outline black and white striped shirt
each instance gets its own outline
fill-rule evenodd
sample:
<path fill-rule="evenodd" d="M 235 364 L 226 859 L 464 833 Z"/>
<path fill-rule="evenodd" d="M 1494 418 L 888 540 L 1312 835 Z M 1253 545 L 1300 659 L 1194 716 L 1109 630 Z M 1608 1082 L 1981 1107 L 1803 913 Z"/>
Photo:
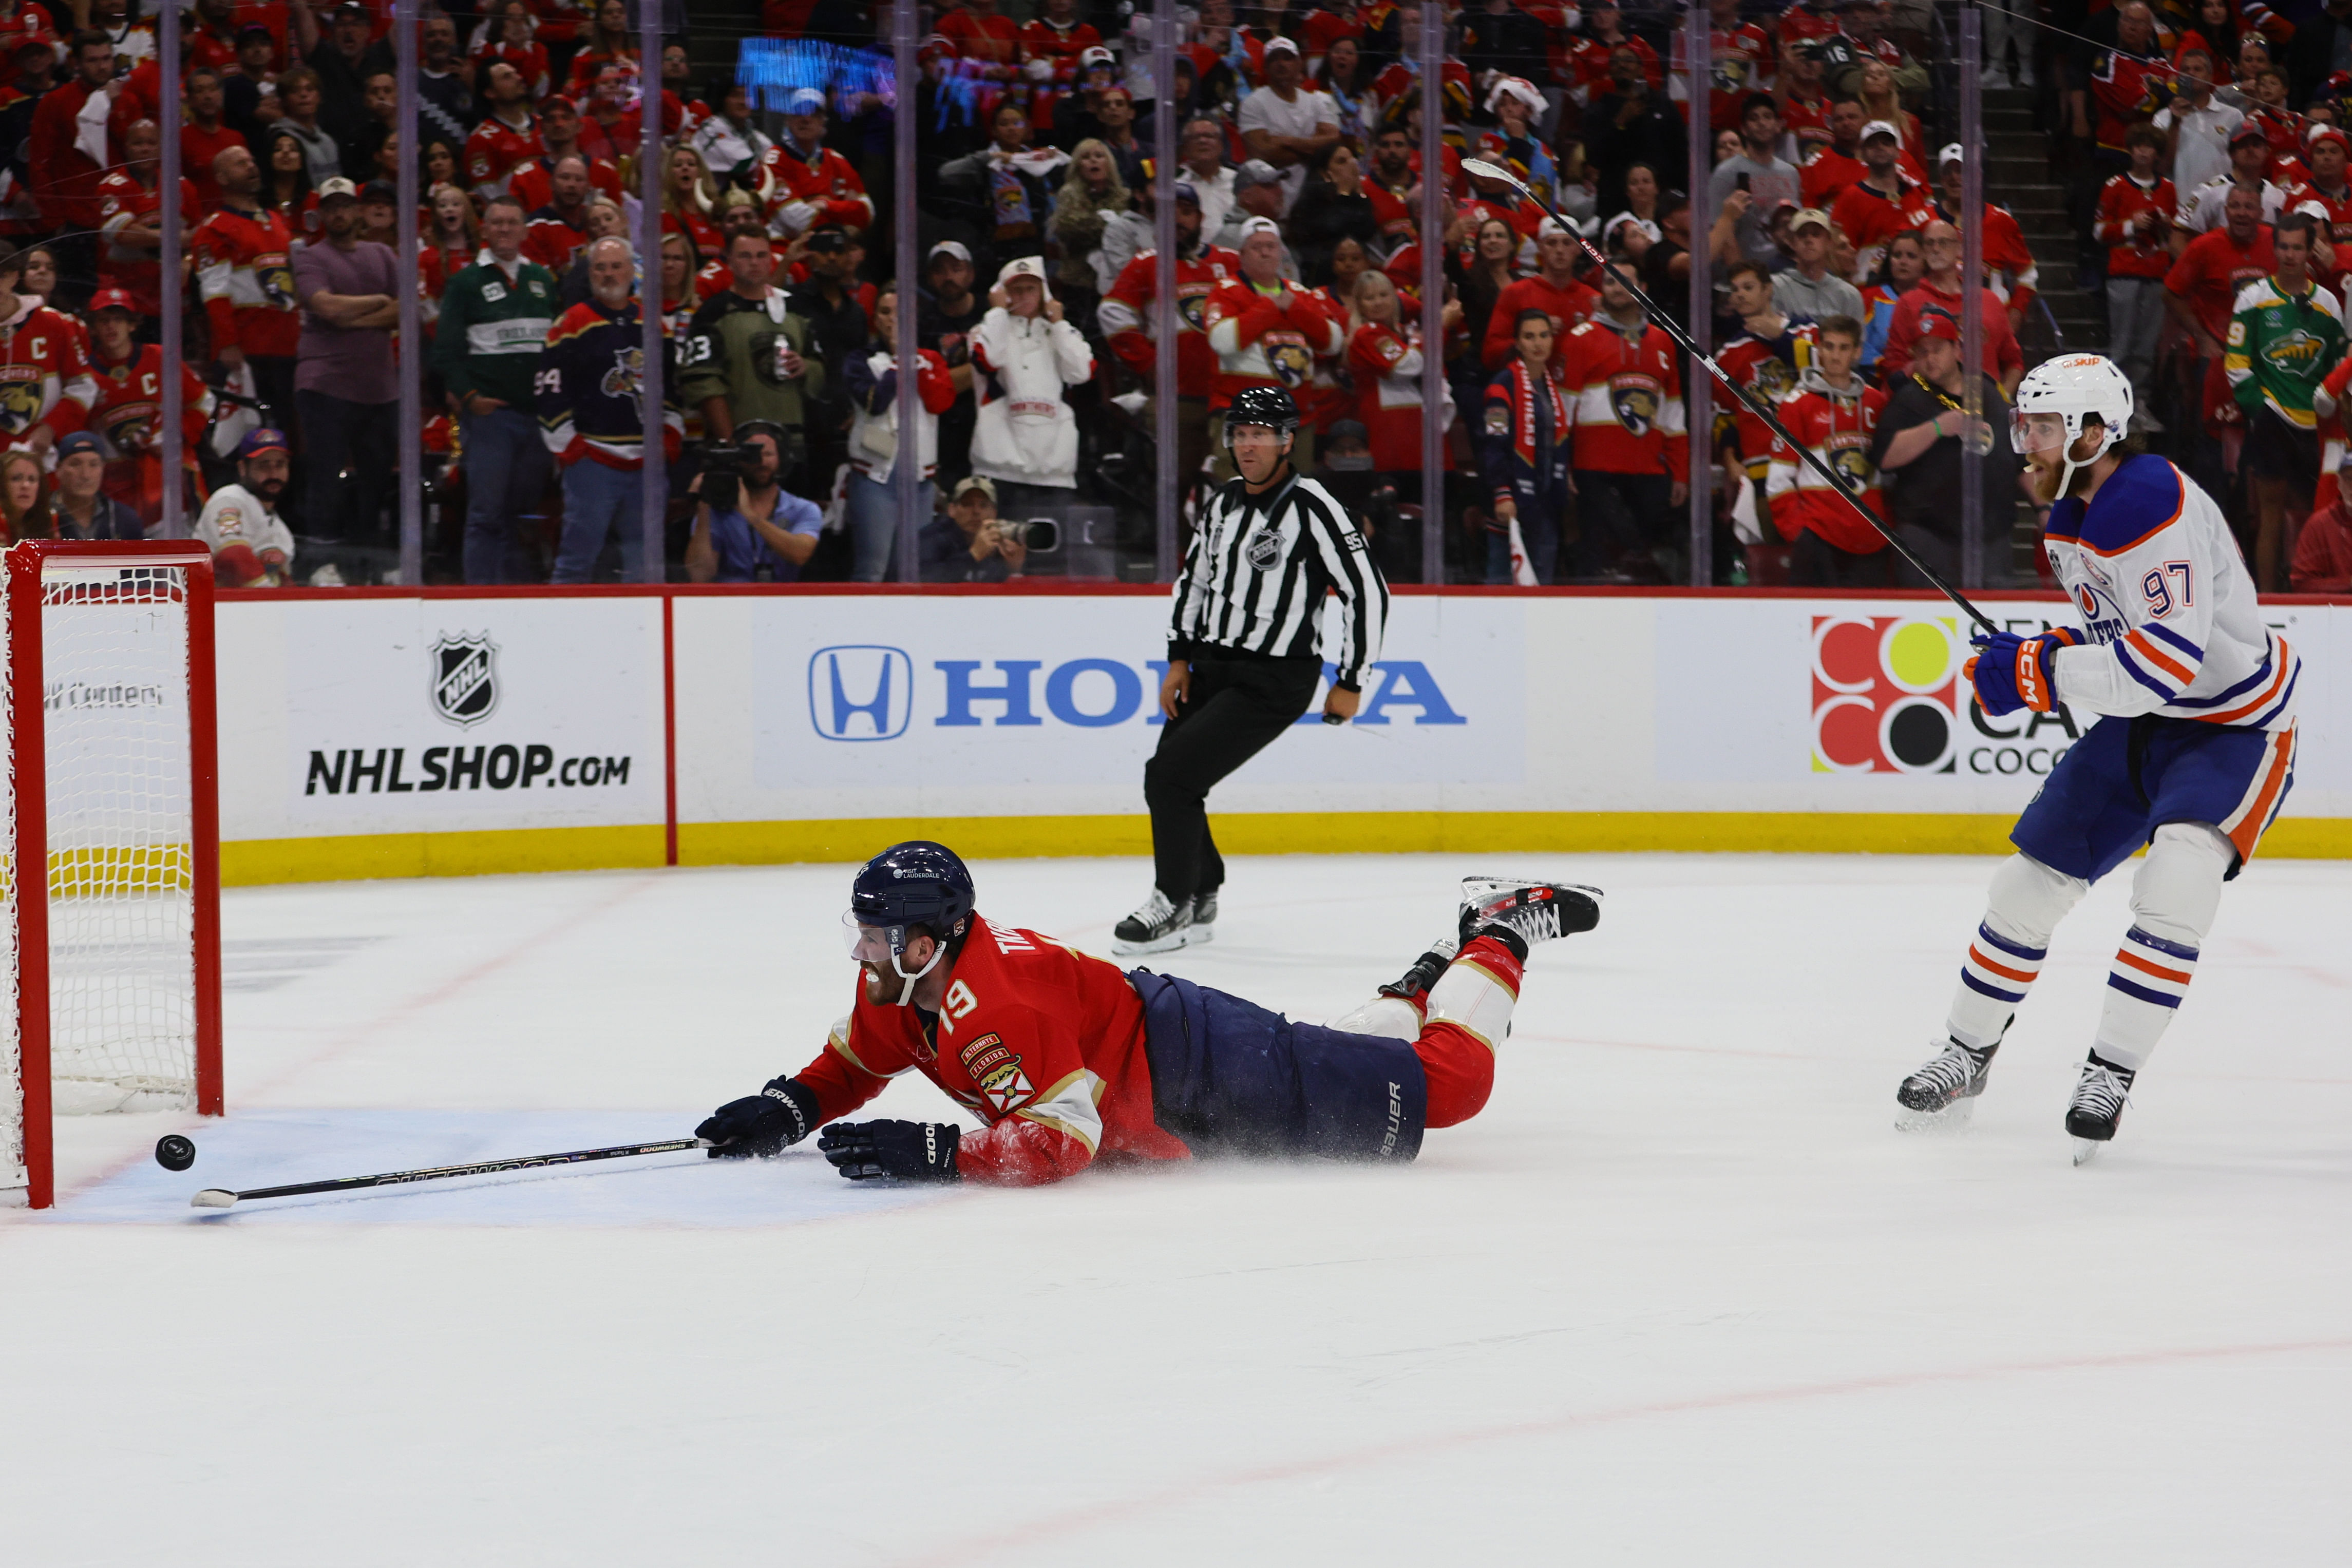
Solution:
<path fill-rule="evenodd" d="M 1276 657 L 1313 656 L 1318 653 L 1337 668 L 1339 684 L 1360 688 L 1381 648 L 1390 595 L 1381 573 L 1345 507 L 1318 483 L 1294 475 L 1262 495 L 1251 496 L 1243 479 L 1234 478 L 1209 496 L 1175 588 L 1169 635 L 1171 660 L 1191 660 L 1197 650 L 1234 649 Z M 1327 595 L 1335 591 L 1341 601 L 1337 647 L 1321 646 Z"/>

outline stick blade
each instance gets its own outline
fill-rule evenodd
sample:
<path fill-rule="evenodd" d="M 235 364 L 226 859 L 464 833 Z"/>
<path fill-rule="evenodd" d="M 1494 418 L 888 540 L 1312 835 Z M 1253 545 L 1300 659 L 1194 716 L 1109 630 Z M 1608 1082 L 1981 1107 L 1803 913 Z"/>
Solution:
<path fill-rule="evenodd" d="M 204 1189 L 195 1194 L 190 1202 L 193 1207 L 226 1209 L 232 1207 L 237 1201 L 237 1194 L 223 1189 Z"/>
<path fill-rule="evenodd" d="M 1513 180 L 1513 176 L 1505 169 L 1488 161 L 1475 158 L 1464 160 L 1459 166 L 1465 173 L 1476 177 L 1505 180 Z"/>

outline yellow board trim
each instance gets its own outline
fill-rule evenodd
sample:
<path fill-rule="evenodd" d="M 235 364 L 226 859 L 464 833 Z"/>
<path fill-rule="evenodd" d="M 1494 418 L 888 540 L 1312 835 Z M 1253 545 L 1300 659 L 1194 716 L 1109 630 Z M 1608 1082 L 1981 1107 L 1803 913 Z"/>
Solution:
<path fill-rule="evenodd" d="M 1223 813 L 1213 818 L 1220 847 L 1229 853 L 1511 852 L 1725 852 L 1999 855 L 2009 852 L 2011 816 L 1826 812 Z M 236 841 L 221 845 L 223 885 L 656 867 L 664 862 L 664 829 L 652 825 Z M 679 825 L 679 863 L 699 865 L 859 862 L 889 843 L 910 838 L 939 839 L 973 859 L 1148 855 L 1149 820 L 1138 814 L 1117 816 L 840 820 Z M 2275 824 L 2262 841 L 2262 858 L 2352 859 L 2352 819 L 2287 819 Z"/>
<path fill-rule="evenodd" d="M 661 825 L 340 836 L 268 841 L 226 841 L 221 845 L 221 884 L 235 886 L 383 878 L 407 878 L 662 866 L 665 860 L 665 831 Z"/>

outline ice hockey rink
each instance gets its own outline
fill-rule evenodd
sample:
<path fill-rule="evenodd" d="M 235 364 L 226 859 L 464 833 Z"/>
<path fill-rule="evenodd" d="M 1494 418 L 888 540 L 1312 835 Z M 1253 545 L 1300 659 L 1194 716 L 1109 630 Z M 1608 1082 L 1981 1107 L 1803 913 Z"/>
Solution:
<path fill-rule="evenodd" d="M 228 1117 L 75 1117 L 59 1123 L 59 1207 L 0 1217 L 0 1553 L 8 1564 L 1026 1563 L 2344 1563 L 2352 1543 L 2352 863 L 2261 860 L 2227 894 L 2190 1000 L 2142 1081 L 2116 1145 L 2080 1170 L 2058 1124 L 2126 914 L 2127 875 L 2110 879 L 2069 920 L 1966 1134 L 1926 1139 L 1893 1130 L 1893 1087 L 1934 1040 L 1991 862 L 1951 858 L 1532 855 L 1236 859 L 1214 945 L 1152 962 L 1313 1020 L 1345 1011 L 1445 927 L 1462 873 L 1530 871 L 1607 888 L 1602 928 L 1538 950 L 1489 1108 L 1401 1169 L 1234 1164 L 1086 1176 L 1048 1190 L 884 1190 L 842 1183 L 811 1149 L 747 1165 L 683 1155 L 199 1213 L 192 1192 L 686 1134 L 709 1109 L 805 1061 L 852 995 L 837 927 L 850 869 L 837 864 L 246 888 L 225 894 Z M 1141 861 L 978 862 L 982 911 L 1098 951 L 1149 883 Z M 946 1098 L 909 1078 L 875 1112 L 948 1120 Z M 195 1137 L 196 1166 L 167 1174 L 150 1151 L 172 1129 Z"/>

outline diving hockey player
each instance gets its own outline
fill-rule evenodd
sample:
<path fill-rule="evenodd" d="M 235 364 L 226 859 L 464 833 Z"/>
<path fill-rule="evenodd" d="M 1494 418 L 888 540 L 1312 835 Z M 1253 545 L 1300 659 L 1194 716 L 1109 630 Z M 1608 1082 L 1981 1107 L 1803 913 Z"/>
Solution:
<path fill-rule="evenodd" d="M 893 845 L 856 874 L 845 936 L 863 972 L 856 1007 L 806 1068 L 720 1107 L 696 1129 L 716 1156 L 772 1155 L 825 1125 L 818 1147 L 845 1177 L 1029 1186 L 1059 1180 L 1097 1162 L 1174 1160 L 1229 1153 L 1411 1161 L 1425 1130 L 1465 1122 L 1486 1104 L 1530 946 L 1598 924 L 1601 894 L 1590 888 L 1507 879 L 1465 880 L 1456 929 L 1379 996 L 1328 1027 L 1297 1023 L 1241 998 L 1141 968 L 1128 972 L 1033 932 L 992 924 L 977 914 L 969 871 L 944 845 L 919 841 Z M 838 1123 L 908 1070 L 919 1071 L 981 1120 L 982 1130 L 897 1120 Z"/>
<path fill-rule="evenodd" d="M 2008 1026 L 2043 964 L 2053 930 L 2091 884 L 2147 844 L 2132 891 L 2133 921 L 2110 967 L 2102 1016 L 2064 1120 L 2080 1164 L 2113 1137 L 2132 1085 L 2186 994 L 2225 883 L 2242 870 L 2292 787 L 2296 740 L 2294 701 L 2299 658 L 2262 620 L 2253 584 L 2219 508 L 2168 460 L 2120 448 L 2134 406 L 2130 381 L 2106 358 L 2079 354 L 2047 362 L 2025 377 L 2016 394 L 2011 437 L 2050 510 L 2043 540 L 2056 576 L 2084 623 L 2032 636 L 1983 635 L 1967 669 L 1986 715 L 2070 710 L 2101 716 L 2063 757 L 2011 834 L 2019 851 L 1993 876 L 1988 910 L 1966 956 L 1947 1026 L 1948 1043 L 1899 1086 L 1904 1126 L 1966 1117 Z"/>

